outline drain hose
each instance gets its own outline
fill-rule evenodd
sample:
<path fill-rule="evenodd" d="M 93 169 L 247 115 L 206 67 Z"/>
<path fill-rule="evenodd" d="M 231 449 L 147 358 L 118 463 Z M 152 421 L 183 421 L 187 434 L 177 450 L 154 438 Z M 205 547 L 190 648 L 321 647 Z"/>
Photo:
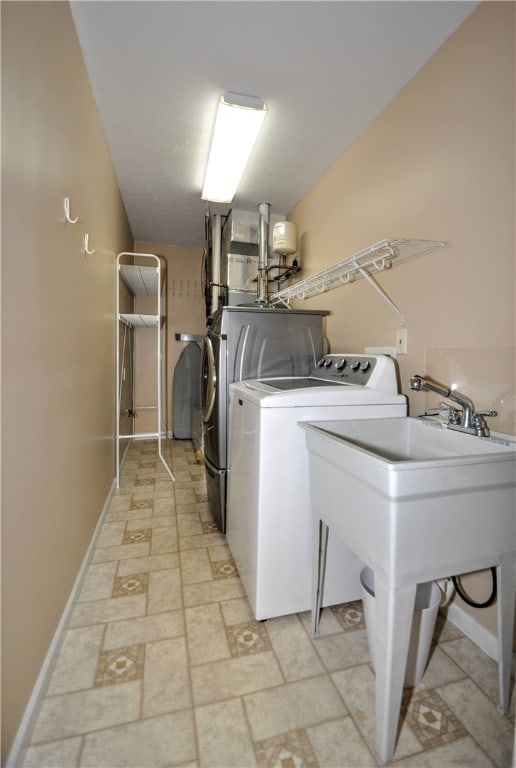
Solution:
<path fill-rule="evenodd" d="M 474 608 L 485 608 L 491 605 L 495 600 L 497 596 L 497 580 L 496 567 L 491 567 L 492 587 L 491 593 L 485 601 L 479 602 L 474 601 L 464 590 L 460 581 L 461 576 L 452 576 L 452 581 L 456 591 L 463 601 Z"/>

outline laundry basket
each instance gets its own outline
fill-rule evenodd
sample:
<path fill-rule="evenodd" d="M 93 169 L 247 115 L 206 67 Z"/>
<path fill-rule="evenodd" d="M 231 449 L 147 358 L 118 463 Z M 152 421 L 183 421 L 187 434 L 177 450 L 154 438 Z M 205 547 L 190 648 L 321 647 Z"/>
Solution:
<path fill-rule="evenodd" d="M 404 687 L 415 687 L 421 680 L 426 668 L 441 597 L 440 589 L 435 582 L 427 582 L 417 585 L 414 611 L 405 674 Z M 375 666 L 375 639 L 376 631 L 374 573 L 370 568 L 366 567 L 362 571 L 360 576 L 362 595 L 364 618 L 371 662 L 374 670 Z"/>

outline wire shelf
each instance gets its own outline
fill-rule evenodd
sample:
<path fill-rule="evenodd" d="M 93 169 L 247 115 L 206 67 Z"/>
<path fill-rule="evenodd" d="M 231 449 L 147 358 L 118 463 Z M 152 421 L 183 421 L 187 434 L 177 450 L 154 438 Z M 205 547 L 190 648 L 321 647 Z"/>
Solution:
<path fill-rule="evenodd" d="M 268 301 L 274 304 L 279 302 L 287 304 L 291 299 L 306 299 L 326 292 L 350 283 L 363 277 L 367 277 L 401 263 L 423 253 L 444 247 L 448 244 L 444 241 L 409 239 L 385 239 L 373 245 L 338 263 L 300 281 L 270 296 Z"/>
<path fill-rule="evenodd" d="M 124 313 L 119 315 L 120 319 L 125 322 L 128 326 L 136 328 L 137 327 L 142 327 L 153 328 L 157 327 L 160 319 L 158 315 L 148 315 L 138 314 Z"/>

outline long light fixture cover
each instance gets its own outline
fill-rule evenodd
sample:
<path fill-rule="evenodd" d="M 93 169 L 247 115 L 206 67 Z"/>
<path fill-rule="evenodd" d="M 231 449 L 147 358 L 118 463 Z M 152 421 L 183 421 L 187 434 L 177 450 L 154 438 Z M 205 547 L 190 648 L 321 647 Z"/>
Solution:
<path fill-rule="evenodd" d="M 255 143 L 259 131 L 267 112 L 267 107 L 264 101 L 255 97 L 229 92 L 220 96 L 202 193 L 202 199 L 214 202 L 231 203 Z"/>

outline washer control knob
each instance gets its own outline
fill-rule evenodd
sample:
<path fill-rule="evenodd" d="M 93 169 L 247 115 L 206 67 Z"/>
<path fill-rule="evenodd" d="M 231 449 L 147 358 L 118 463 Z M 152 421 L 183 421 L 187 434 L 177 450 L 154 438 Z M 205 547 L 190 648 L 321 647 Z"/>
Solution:
<path fill-rule="evenodd" d="M 325 363 L 325 358 L 323 357 L 318 360 L 317 365 L 319 367 L 323 367 L 323 366 Z"/>
<path fill-rule="evenodd" d="M 340 371 L 344 369 L 346 365 L 347 362 L 345 358 L 341 358 L 336 364 L 336 369 Z"/>
<path fill-rule="evenodd" d="M 324 361 L 324 365 L 327 369 L 328 368 L 332 366 L 332 362 L 331 358 L 326 358 L 325 363 Z"/>
<path fill-rule="evenodd" d="M 370 366 L 370 362 L 369 361 L 365 361 L 361 364 L 360 369 L 362 372 L 366 372 L 369 370 Z"/>
<path fill-rule="evenodd" d="M 351 364 L 351 368 L 353 371 L 357 371 L 360 367 L 360 361 L 358 360 L 354 360 Z"/>

